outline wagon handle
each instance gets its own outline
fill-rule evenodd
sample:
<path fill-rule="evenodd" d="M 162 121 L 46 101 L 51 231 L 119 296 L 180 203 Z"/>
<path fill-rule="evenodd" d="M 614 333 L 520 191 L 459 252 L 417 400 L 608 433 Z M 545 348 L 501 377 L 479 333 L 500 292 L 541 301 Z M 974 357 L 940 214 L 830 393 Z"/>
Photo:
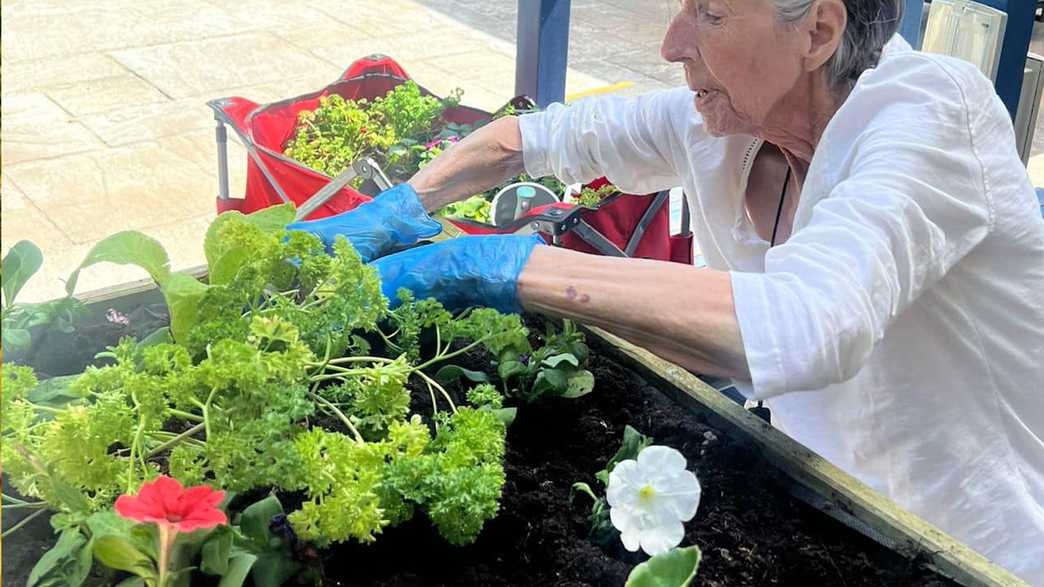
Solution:
<path fill-rule="evenodd" d="M 215 132 L 216 137 L 219 171 L 219 195 L 224 199 L 229 199 L 227 165 L 227 132 L 225 127 L 226 123 L 230 125 L 239 138 L 241 143 L 246 149 L 249 156 L 256 164 L 276 192 L 280 199 L 285 203 L 291 203 L 290 199 L 272 174 L 268 167 L 257 152 L 257 148 L 249 138 L 244 135 L 225 113 L 221 108 L 225 103 L 224 99 L 208 101 L 208 105 L 213 109 L 216 123 Z"/>
<path fill-rule="evenodd" d="M 312 213 L 357 177 L 372 180 L 382 192 L 392 187 L 391 182 L 372 158 L 367 157 L 355 161 L 346 169 L 313 195 L 298 208 L 295 217 L 295 221 L 301 221 Z"/>

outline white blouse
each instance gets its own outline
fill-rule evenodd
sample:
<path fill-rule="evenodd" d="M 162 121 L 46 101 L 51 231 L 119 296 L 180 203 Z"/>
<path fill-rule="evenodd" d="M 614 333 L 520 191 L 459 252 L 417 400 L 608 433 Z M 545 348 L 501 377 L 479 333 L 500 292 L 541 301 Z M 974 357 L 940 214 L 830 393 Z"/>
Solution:
<path fill-rule="evenodd" d="M 710 137 L 688 91 L 683 88 L 631 98 L 596 98 L 520 117 L 525 167 L 534 178 L 552 174 L 568 184 L 604 176 L 628 193 L 650 193 L 682 184 L 689 202 L 696 238 L 709 268 L 730 272 L 736 312 L 753 381 L 737 383 L 748 398 L 768 400 L 774 425 L 856 477 L 1036 585 L 1044 585 L 1044 224 L 1031 183 L 1016 151 L 1012 122 L 989 81 L 968 63 L 913 51 L 898 37 L 890 43 L 877 67 L 863 74 L 822 135 L 803 185 L 790 239 L 772 249 L 757 235 L 745 209 L 746 176 L 754 140 L 750 136 Z"/>

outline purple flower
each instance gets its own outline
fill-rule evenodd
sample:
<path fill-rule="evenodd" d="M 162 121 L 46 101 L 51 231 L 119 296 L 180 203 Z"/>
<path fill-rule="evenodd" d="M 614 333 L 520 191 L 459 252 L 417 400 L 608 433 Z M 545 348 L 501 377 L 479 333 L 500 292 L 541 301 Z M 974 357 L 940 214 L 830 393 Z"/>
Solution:
<path fill-rule="evenodd" d="M 523 365 L 528 366 L 529 364 L 530 358 L 529 354 L 524 353 L 519 355 L 519 360 Z"/>
<path fill-rule="evenodd" d="M 446 143 L 452 144 L 460 141 L 460 136 L 452 136 L 445 138 L 437 139 L 430 142 L 425 145 L 426 149 L 430 150 L 434 148 L 446 148 Z"/>
<path fill-rule="evenodd" d="M 130 321 L 128 316 L 125 315 L 110 307 L 105 316 L 107 321 L 114 324 L 125 326 L 129 326 Z"/>

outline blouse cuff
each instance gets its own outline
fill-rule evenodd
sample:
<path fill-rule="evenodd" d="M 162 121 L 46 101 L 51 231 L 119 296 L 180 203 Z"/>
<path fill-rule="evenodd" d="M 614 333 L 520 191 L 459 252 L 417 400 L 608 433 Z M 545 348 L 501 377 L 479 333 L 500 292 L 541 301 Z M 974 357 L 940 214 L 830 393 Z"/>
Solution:
<path fill-rule="evenodd" d="M 537 113 L 525 114 L 518 117 L 518 123 L 522 141 L 523 160 L 526 173 L 534 180 L 551 174 L 547 158 L 549 134 L 543 127 L 545 123 L 545 113 Z"/>
<path fill-rule="evenodd" d="M 774 306 L 768 295 L 764 275 L 734 271 L 730 273 L 735 310 L 751 377 L 752 389 L 748 387 L 742 391 L 752 400 L 760 400 L 786 392 L 786 380 L 782 356 L 780 340 L 772 314 Z"/>

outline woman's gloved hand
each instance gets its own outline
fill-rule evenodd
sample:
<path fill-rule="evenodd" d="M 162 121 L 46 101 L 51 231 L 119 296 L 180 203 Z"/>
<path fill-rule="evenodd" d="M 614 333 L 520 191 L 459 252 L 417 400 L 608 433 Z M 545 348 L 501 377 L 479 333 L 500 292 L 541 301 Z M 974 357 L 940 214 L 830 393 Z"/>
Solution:
<path fill-rule="evenodd" d="M 287 230 L 299 230 L 309 232 L 319 237 L 330 252 L 336 236 L 344 235 L 366 263 L 379 257 L 395 247 L 412 245 L 420 240 L 433 237 L 441 232 L 441 225 L 426 213 L 415 190 L 407 183 L 403 183 L 379 194 L 373 201 L 363 204 L 352 210 L 333 216 L 317 220 L 296 222 L 287 226 Z"/>
<path fill-rule="evenodd" d="M 458 311 L 471 306 L 486 306 L 505 313 L 522 312 L 517 297 L 517 279 L 527 262 L 534 247 L 545 242 L 538 236 L 489 235 L 460 237 L 412 249 L 381 258 L 370 264 L 379 271 L 382 282 L 382 290 L 393 308 L 400 304 L 397 293 L 400 287 L 412 291 L 417 299 L 435 298 L 451 311 Z"/>

